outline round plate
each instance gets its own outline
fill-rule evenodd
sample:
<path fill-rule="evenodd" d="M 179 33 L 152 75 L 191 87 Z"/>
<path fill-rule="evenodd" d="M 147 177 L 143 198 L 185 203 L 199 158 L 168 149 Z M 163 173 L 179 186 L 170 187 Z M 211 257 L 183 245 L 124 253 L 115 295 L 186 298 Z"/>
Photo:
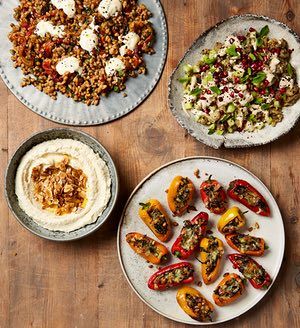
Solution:
<path fill-rule="evenodd" d="M 108 218 L 116 203 L 118 192 L 118 178 L 115 166 L 111 157 L 105 148 L 95 139 L 91 136 L 82 132 L 69 129 L 49 129 L 35 134 L 21 144 L 12 157 L 8 165 L 5 178 L 5 193 L 9 208 L 21 225 L 33 233 L 43 238 L 55 241 L 68 241 L 80 239 L 90 234 L 98 229 Z M 108 167 L 111 179 L 111 197 L 104 211 L 103 212 L 94 223 L 87 225 L 77 230 L 69 232 L 53 231 L 46 229 L 40 226 L 34 221 L 20 208 L 17 197 L 15 193 L 15 180 L 16 172 L 22 157 L 31 149 L 36 145 L 49 140 L 58 139 L 67 139 L 65 138 L 80 141 L 88 146 L 104 160 Z"/>
<path fill-rule="evenodd" d="M 53 100 L 47 95 L 39 91 L 33 86 L 22 88 L 21 83 L 23 75 L 20 69 L 15 69 L 12 62 L 10 52 L 12 46 L 7 36 L 11 29 L 9 24 L 14 22 L 13 11 L 19 4 L 18 0 L 0 1 L 0 33 L 2 37 L 0 45 L 0 74 L 3 80 L 8 87 L 20 101 L 30 109 L 40 115 L 52 121 L 69 125 L 94 125 L 106 123 L 121 117 L 133 110 L 150 94 L 159 80 L 163 70 L 166 58 L 168 41 L 167 32 L 167 26 L 163 9 L 159 0 L 141 0 L 140 3 L 144 3 L 148 8 L 152 12 L 153 16 L 150 20 L 154 27 L 156 35 L 156 41 L 154 46 L 156 53 L 153 55 L 144 55 L 144 59 L 147 67 L 147 75 L 140 75 L 136 78 L 129 78 L 126 84 L 126 89 L 127 97 L 123 97 L 123 93 L 117 93 L 113 92 L 107 97 L 102 98 L 98 106 L 89 106 L 73 100 L 59 93 L 57 100 Z"/>
<path fill-rule="evenodd" d="M 251 26 L 259 30 L 265 25 L 269 25 L 271 37 L 287 39 L 289 45 L 294 51 L 291 58 L 291 62 L 296 70 L 299 83 L 300 69 L 300 41 L 299 36 L 286 25 L 273 19 L 263 16 L 248 14 L 249 15 L 234 16 L 226 20 L 222 21 L 199 36 L 199 37 L 188 50 L 177 66 L 170 78 L 169 85 L 169 103 L 171 111 L 181 126 L 187 130 L 189 134 L 205 144 L 214 148 L 219 148 L 223 145 L 228 148 L 244 147 L 255 146 L 265 144 L 277 139 L 282 135 L 287 133 L 296 123 L 300 115 L 300 101 L 292 106 L 284 109 L 284 119 L 274 127 L 268 126 L 261 130 L 253 132 L 237 132 L 221 136 L 214 134 L 208 136 L 208 127 L 202 125 L 194 121 L 186 112 L 182 110 L 183 86 L 177 79 L 184 75 L 183 68 L 185 64 L 195 65 L 200 60 L 202 49 L 212 48 L 218 40 L 221 42 L 230 34 L 243 33 L 247 31 Z"/>
<path fill-rule="evenodd" d="M 160 314 L 170 319 L 187 324 L 202 325 L 197 321 L 191 319 L 179 306 L 176 301 L 176 295 L 177 289 L 170 289 L 162 292 L 150 290 L 147 286 L 147 280 L 158 268 L 149 268 L 149 264 L 142 258 L 132 251 L 125 239 L 126 234 L 130 232 L 138 232 L 146 234 L 156 239 L 152 233 L 138 216 L 139 202 L 144 202 L 150 198 L 157 198 L 169 212 L 171 218 L 171 214 L 168 209 L 165 190 L 169 187 L 171 180 L 177 175 L 188 176 L 194 183 L 197 193 L 195 204 L 198 212 L 187 213 L 180 218 L 172 218 L 180 224 L 173 229 L 174 234 L 172 238 L 166 245 L 170 250 L 176 238 L 179 234 L 184 220 L 191 219 L 200 211 L 207 211 L 200 199 L 198 190 L 201 182 L 211 174 L 226 188 L 230 181 L 238 178 L 245 179 L 260 191 L 270 205 L 272 216 L 267 218 L 257 215 L 250 211 L 246 215 L 247 225 L 244 231 L 258 223 L 260 228 L 252 230 L 251 235 L 263 237 L 269 247 L 264 256 L 257 260 L 264 267 L 275 281 L 282 262 L 285 241 L 283 224 L 281 215 L 275 200 L 265 185 L 254 175 L 240 166 L 225 160 L 208 157 L 189 157 L 166 164 L 148 175 L 134 190 L 125 206 L 118 230 L 118 249 L 119 259 L 124 273 L 130 285 L 137 294 L 147 305 Z M 215 305 L 215 313 L 213 324 L 224 322 L 237 317 L 246 312 L 256 304 L 266 295 L 267 291 L 255 289 L 247 282 L 245 292 L 238 301 L 222 308 Z M 212 296 L 213 291 L 222 278 L 224 272 L 239 272 L 232 268 L 231 262 L 226 258 L 226 254 L 237 253 L 228 246 L 223 235 L 217 231 L 216 226 L 219 216 L 210 213 L 209 226 L 215 236 L 221 239 L 224 243 L 225 253 L 222 260 L 221 272 L 216 282 L 207 286 L 198 287 L 196 283 L 202 280 L 200 273 L 200 264 L 193 256 L 190 261 L 195 267 L 195 282 L 192 286 L 201 291 L 204 296 L 213 303 Z M 230 200 L 229 206 L 238 205 L 243 212 L 248 209 L 239 203 Z M 201 179 L 197 179 L 193 173 L 196 169 L 200 170 Z M 173 257 L 168 264 L 180 262 L 180 260 Z"/>

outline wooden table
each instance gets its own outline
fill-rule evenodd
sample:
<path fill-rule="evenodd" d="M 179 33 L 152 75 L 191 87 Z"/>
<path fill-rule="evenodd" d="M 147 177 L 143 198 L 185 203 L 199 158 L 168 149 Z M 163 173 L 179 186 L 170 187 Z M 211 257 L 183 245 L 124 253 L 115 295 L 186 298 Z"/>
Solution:
<path fill-rule="evenodd" d="M 119 170 L 121 191 L 117 207 L 110 219 L 100 230 L 84 240 L 67 243 L 56 243 L 44 240 L 33 235 L 20 226 L 9 211 L 3 196 L 3 176 L 8 159 L 23 140 L 35 132 L 58 125 L 40 117 L 24 107 L 1 82 L 0 87 L 0 148 L 1 184 L 0 209 L 1 213 L 0 228 L 0 327 L 106 327 L 129 327 L 184 327 L 160 316 L 145 305 L 130 288 L 122 274 L 117 255 L 116 234 L 122 208 L 135 185 L 152 170 L 169 161 L 189 155 L 207 155 L 220 157 L 237 162 L 253 172 L 268 186 L 278 202 L 283 215 L 286 232 L 286 249 L 284 261 L 278 279 L 266 298 L 246 314 L 222 327 L 300 327 L 299 305 L 300 301 L 300 211 L 298 207 L 300 188 L 299 184 L 300 138 L 299 125 L 290 133 L 270 145 L 248 149 L 234 150 L 215 150 L 207 147 L 190 137 L 177 123 L 170 113 L 167 104 L 167 87 L 168 77 L 187 48 L 199 34 L 222 19 L 235 14 L 250 13 L 264 14 L 284 22 L 300 33 L 300 1 L 238 0 L 234 1 L 218 0 L 163 0 L 169 28 L 169 53 L 163 76 L 152 95 L 135 111 L 119 120 L 102 126 L 80 129 L 95 136 L 110 152 Z"/>

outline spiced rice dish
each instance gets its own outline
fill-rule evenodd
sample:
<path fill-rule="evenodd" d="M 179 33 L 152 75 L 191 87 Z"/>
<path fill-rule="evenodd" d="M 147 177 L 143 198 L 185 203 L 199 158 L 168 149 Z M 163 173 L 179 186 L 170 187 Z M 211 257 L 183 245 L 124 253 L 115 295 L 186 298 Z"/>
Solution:
<path fill-rule="evenodd" d="M 146 74 L 146 65 L 143 59 L 143 54 L 154 54 L 153 44 L 155 35 L 150 19 L 152 13 L 142 4 L 138 4 L 138 0 L 34 0 L 30 1 L 20 0 L 20 5 L 15 10 L 15 18 L 18 24 L 11 24 L 12 30 L 8 37 L 13 44 L 12 59 L 16 68 L 20 67 L 25 76 L 22 82 L 22 86 L 32 85 L 56 100 L 58 92 L 77 101 L 90 105 L 98 105 L 101 96 L 106 96 L 110 91 L 119 92 L 126 88 L 125 83 L 128 77 L 136 77 L 140 74 Z"/>

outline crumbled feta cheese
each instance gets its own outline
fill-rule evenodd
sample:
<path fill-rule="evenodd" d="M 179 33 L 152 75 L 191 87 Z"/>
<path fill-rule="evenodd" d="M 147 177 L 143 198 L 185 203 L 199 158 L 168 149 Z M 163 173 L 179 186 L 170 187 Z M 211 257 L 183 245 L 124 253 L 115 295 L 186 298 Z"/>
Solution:
<path fill-rule="evenodd" d="M 122 10 L 122 4 L 120 0 L 102 0 L 99 5 L 98 10 L 104 18 L 108 19 L 109 18 L 116 15 L 118 12 Z"/>
<path fill-rule="evenodd" d="M 58 26 L 54 26 L 51 22 L 45 20 L 41 20 L 36 26 L 36 28 L 35 33 L 40 36 L 43 37 L 48 33 L 53 36 L 57 36 L 61 38 L 63 37 L 64 33 L 64 26 L 62 25 Z"/>
<path fill-rule="evenodd" d="M 62 9 L 64 12 L 69 18 L 73 18 L 75 16 L 76 10 L 75 4 L 75 0 L 51 0 L 51 3 L 58 9 Z"/>
<path fill-rule="evenodd" d="M 58 63 L 56 66 L 56 70 L 60 75 L 64 75 L 66 73 L 73 73 L 77 71 L 80 74 L 82 70 L 81 66 L 80 68 L 80 63 L 78 59 L 76 57 L 72 56 L 71 57 L 67 57 L 58 62 Z"/>

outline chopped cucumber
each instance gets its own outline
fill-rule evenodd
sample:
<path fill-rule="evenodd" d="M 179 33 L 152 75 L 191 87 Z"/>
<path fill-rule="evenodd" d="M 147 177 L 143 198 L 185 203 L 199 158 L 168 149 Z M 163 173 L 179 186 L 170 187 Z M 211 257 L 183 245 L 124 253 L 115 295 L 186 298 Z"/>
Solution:
<path fill-rule="evenodd" d="M 234 112 L 236 108 L 234 104 L 232 103 L 230 103 L 227 108 L 227 112 L 230 113 Z"/>

